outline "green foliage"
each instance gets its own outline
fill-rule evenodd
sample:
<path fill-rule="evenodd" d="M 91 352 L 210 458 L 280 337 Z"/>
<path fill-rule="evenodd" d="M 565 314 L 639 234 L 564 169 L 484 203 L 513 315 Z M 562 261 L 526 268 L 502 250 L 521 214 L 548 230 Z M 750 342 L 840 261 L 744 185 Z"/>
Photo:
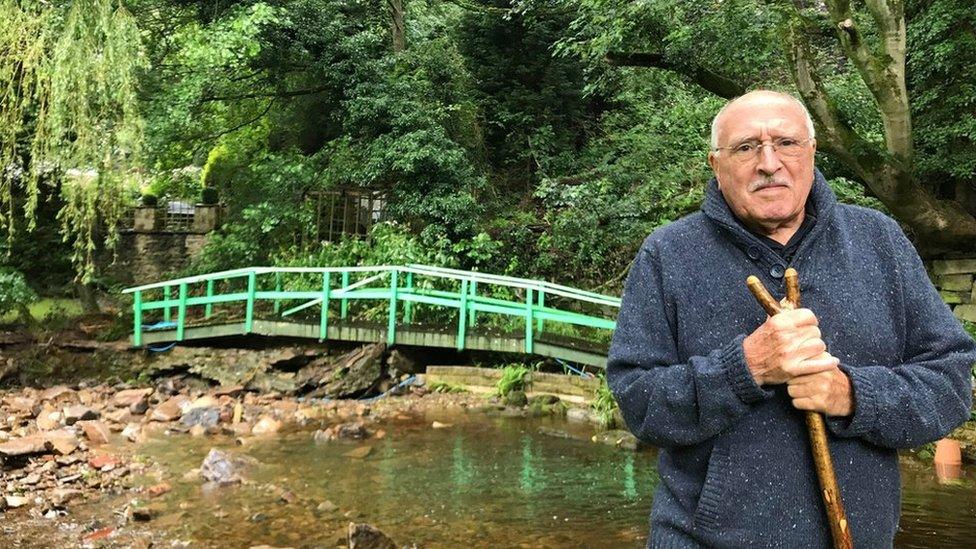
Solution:
<path fill-rule="evenodd" d="M 27 283 L 23 274 L 15 270 L 4 268 L 0 270 L 0 317 L 12 311 L 17 311 L 22 320 L 27 320 L 30 316 L 28 306 L 37 301 L 38 297 Z"/>
<path fill-rule="evenodd" d="M 501 368 L 502 374 L 496 386 L 496 394 L 501 397 L 508 395 L 511 391 L 524 391 L 525 387 L 525 377 L 531 370 L 523 364 L 508 364 Z"/>
<path fill-rule="evenodd" d="M 142 125 L 136 96 L 137 72 L 142 66 L 139 31 L 132 16 L 124 7 L 110 0 L 82 0 L 65 5 L 1 0 L 0 13 L 0 81 L 7 83 L 0 90 L 0 215 L 0 225 L 11 242 L 16 232 L 15 220 L 21 208 L 30 228 L 34 228 L 42 178 L 53 177 L 61 188 L 62 208 L 57 216 L 63 237 L 71 246 L 71 259 L 80 280 L 87 282 L 93 277 L 95 252 L 101 243 L 111 249 L 117 240 L 117 227 L 129 189 L 133 186 L 130 170 L 137 165 L 141 147 Z M 23 197 L 21 204 L 15 204 L 15 193 Z"/>
<path fill-rule="evenodd" d="M 605 373 L 600 373 L 599 376 L 600 383 L 591 406 L 598 414 L 602 425 L 611 429 L 616 427 L 615 413 L 618 408 L 617 403 L 608 385 L 607 379 Z"/>
<path fill-rule="evenodd" d="M 201 190 L 200 199 L 201 203 L 205 205 L 215 205 L 219 204 L 219 193 L 216 188 L 210 187 L 206 187 Z"/>
<path fill-rule="evenodd" d="M 140 202 L 142 206 L 151 207 L 157 206 L 159 201 L 157 195 L 153 194 L 143 194 L 140 198 Z"/>
<path fill-rule="evenodd" d="M 428 387 L 430 391 L 437 393 L 464 393 L 468 391 L 464 387 L 441 381 L 436 381 L 431 383 L 430 383 Z"/>

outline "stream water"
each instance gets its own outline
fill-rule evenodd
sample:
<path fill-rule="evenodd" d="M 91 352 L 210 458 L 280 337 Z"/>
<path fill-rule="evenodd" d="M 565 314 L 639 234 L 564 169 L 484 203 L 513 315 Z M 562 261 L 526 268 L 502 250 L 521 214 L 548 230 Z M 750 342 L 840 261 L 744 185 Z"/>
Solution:
<path fill-rule="evenodd" d="M 255 458 L 247 475 L 254 483 L 205 491 L 198 482 L 174 482 L 174 492 L 163 499 L 168 507 L 153 527 L 166 529 L 168 537 L 207 546 L 246 547 L 261 543 L 279 546 L 333 546 L 344 537 L 349 521 L 373 523 L 399 543 L 427 547 L 643 547 L 646 542 L 648 513 L 656 480 L 654 452 L 630 452 L 590 442 L 591 428 L 549 420 L 492 418 L 477 414 L 428 416 L 424 422 L 392 424 L 385 438 L 365 443 L 337 442 L 316 444 L 307 433 L 288 435 L 239 448 L 231 442 L 183 437 L 147 443 L 140 452 L 179 477 L 180 472 L 198 467 L 209 449 L 215 446 Z M 932 470 L 912 460 L 903 460 L 903 517 L 897 547 L 972 548 L 976 535 L 976 487 L 971 474 L 949 486 L 938 483 Z M 366 443 L 373 448 L 362 460 L 342 455 Z M 433 419 L 453 424 L 446 429 L 431 429 Z M 573 438 L 554 437 L 551 429 L 560 429 Z M 338 507 L 329 511 L 326 500 Z"/>

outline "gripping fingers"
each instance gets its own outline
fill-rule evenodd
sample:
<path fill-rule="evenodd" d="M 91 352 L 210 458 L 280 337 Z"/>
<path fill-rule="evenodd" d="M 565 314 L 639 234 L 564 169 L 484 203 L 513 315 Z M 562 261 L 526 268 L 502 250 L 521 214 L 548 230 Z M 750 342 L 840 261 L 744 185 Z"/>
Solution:
<path fill-rule="evenodd" d="M 808 359 L 802 361 L 790 368 L 788 373 L 794 377 L 788 383 L 798 383 L 802 382 L 802 377 L 808 376 L 828 371 L 838 368 L 840 363 L 839 359 L 823 352 L 822 355 L 816 358 Z"/>

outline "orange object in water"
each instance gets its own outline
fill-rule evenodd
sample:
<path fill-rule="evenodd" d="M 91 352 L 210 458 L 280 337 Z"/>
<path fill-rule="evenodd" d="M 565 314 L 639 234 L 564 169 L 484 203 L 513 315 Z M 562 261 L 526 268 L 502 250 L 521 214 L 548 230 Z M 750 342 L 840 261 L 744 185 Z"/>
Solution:
<path fill-rule="evenodd" d="M 948 481 L 957 479 L 961 477 L 962 467 L 961 451 L 959 442 L 951 439 L 942 439 L 937 442 L 934 460 L 936 475 L 939 481 Z"/>

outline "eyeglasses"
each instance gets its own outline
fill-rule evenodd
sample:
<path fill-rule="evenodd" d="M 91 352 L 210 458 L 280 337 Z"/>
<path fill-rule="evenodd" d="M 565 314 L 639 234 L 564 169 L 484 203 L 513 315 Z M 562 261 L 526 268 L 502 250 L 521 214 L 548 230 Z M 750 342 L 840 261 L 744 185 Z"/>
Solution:
<path fill-rule="evenodd" d="M 736 145 L 725 147 L 715 147 L 713 151 L 730 150 L 730 156 L 735 160 L 741 162 L 746 162 L 758 159 L 764 146 L 770 146 L 774 152 L 783 158 L 794 158 L 800 156 L 804 151 L 806 144 L 812 140 L 812 138 L 800 140 L 793 138 L 777 138 L 770 143 L 753 140 L 743 142 Z"/>

